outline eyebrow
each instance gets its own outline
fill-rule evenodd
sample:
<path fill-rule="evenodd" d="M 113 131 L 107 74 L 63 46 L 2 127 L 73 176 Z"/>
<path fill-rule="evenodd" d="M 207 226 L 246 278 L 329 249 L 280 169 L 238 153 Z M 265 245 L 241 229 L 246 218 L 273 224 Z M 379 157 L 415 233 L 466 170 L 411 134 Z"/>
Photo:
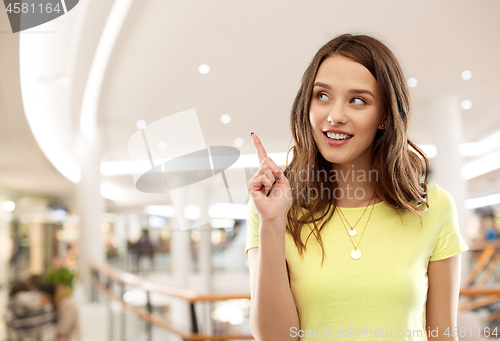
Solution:
<path fill-rule="evenodd" d="M 375 97 L 372 92 L 366 89 L 351 89 L 347 92 L 351 93 L 362 94 L 367 94 L 375 98 Z M 315 82 L 313 86 L 313 87 L 318 86 L 331 90 L 332 90 L 331 86 L 327 84 L 320 82 Z"/>

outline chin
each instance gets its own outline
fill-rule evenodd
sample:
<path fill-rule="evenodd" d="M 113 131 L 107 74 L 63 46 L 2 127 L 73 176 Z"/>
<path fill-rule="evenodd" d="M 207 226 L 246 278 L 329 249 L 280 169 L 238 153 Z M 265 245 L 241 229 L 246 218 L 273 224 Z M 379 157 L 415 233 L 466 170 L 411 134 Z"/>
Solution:
<path fill-rule="evenodd" d="M 331 163 L 338 164 L 342 164 L 351 161 L 351 158 L 346 156 L 347 157 L 343 157 L 340 155 L 332 155 L 331 153 L 326 155 L 322 153 L 323 158 L 327 161 Z"/>

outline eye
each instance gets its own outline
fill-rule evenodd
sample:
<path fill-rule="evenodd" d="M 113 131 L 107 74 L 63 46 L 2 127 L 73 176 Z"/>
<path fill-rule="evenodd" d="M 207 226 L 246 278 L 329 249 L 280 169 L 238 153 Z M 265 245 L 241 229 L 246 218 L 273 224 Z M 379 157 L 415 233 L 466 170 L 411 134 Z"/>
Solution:
<path fill-rule="evenodd" d="M 321 100 L 325 100 L 329 98 L 328 97 L 325 93 L 318 93 L 316 96 L 317 98 Z M 324 96 L 324 98 L 322 98 L 320 97 Z"/>
<path fill-rule="evenodd" d="M 364 104 L 366 103 L 363 99 L 359 98 L 353 98 L 351 101 L 351 103 L 356 104 Z"/>

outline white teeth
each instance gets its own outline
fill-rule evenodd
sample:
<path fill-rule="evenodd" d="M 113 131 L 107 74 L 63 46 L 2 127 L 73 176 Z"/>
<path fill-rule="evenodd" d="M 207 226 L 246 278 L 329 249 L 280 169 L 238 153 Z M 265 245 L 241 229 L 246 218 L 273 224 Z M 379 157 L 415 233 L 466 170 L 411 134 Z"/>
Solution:
<path fill-rule="evenodd" d="M 337 134 L 332 132 L 326 132 L 326 135 L 331 139 L 342 140 L 347 139 L 352 137 L 352 135 L 341 134 Z"/>

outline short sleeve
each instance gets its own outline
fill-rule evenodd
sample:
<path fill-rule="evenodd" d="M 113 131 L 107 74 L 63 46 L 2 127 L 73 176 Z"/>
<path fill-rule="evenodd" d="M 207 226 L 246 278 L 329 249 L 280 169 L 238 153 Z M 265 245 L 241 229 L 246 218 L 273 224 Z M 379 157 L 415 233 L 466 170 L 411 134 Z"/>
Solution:
<path fill-rule="evenodd" d="M 456 204 L 451 194 L 444 189 L 436 186 L 438 191 L 437 198 L 438 198 L 437 202 L 440 212 L 439 211 L 441 226 L 438 233 L 437 242 L 433 252 L 430 258 L 430 261 L 440 260 L 451 257 L 465 251 L 469 250 L 469 248 L 461 234 L 458 222 L 458 217 Z"/>
<path fill-rule="evenodd" d="M 252 200 L 250 199 L 248 204 L 247 221 L 246 219 L 247 229 L 247 237 L 245 249 L 245 253 L 248 254 L 248 249 L 259 246 L 259 231 L 260 221 L 259 217 Z"/>

